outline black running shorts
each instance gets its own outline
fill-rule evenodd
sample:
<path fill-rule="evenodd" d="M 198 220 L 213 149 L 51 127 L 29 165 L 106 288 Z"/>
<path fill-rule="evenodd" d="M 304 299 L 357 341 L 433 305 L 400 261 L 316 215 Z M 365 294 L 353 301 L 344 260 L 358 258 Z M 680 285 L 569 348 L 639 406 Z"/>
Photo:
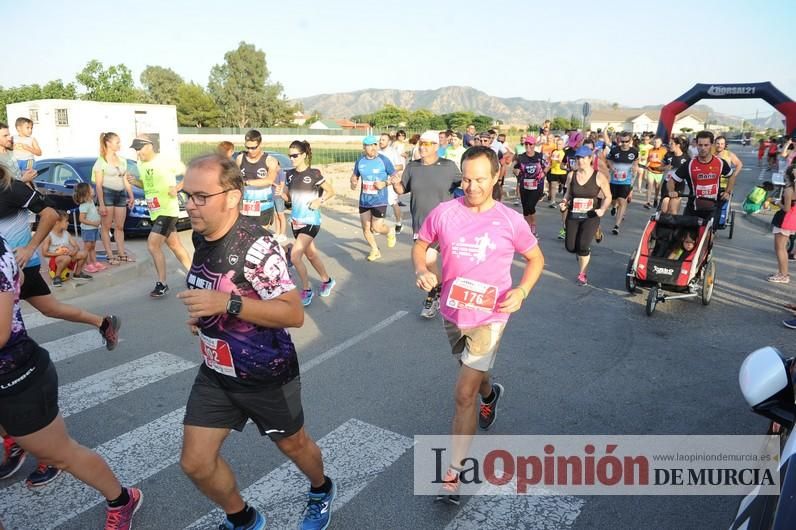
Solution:
<path fill-rule="evenodd" d="M 47 284 L 40 273 L 41 268 L 38 266 L 27 267 L 23 269 L 24 281 L 20 290 L 20 299 L 27 300 L 33 297 L 50 295 L 51 292 Z"/>
<path fill-rule="evenodd" d="M 615 184 L 610 184 L 610 188 L 612 199 L 626 199 L 630 194 L 633 188 L 633 185 Z"/>
<path fill-rule="evenodd" d="M 177 217 L 161 215 L 152 222 L 151 232 L 157 234 L 167 237 L 176 230 L 177 222 Z"/>
<path fill-rule="evenodd" d="M 273 441 L 291 436 L 301 429 L 304 423 L 304 418 L 301 400 L 300 381 L 298 377 L 279 387 L 265 387 L 261 390 L 231 391 L 222 387 L 218 378 L 222 377 L 203 365 L 197 374 L 187 404 L 184 424 L 202 427 L 232 429 L 242 431 L 249 418 L 257 425 L 261 435 L 268 435 Z"/>
<path fill-rule="evenodd" d="M 56 369 L 50 360 L 48 352 L 34 343 L 32 347 L 36 348 L 35 372 L 31 375 L 32 379 L 29 383 L 24 380 L 18 383 L 24 388 L 19 392 L 10 395 L 0 394 L 0 423 L 9 435 L 16 437 L 29 435 L 39 431 L 52 423 L 59 413 L 58 402 L 58 379 Z M 6 384 L 17 381 L 26 371 L 17 375 L 9 374 L 1 380 Z"/>
<path fill-rule="evenodd" d="M 364 207 L 360 206 L 359 213 L 362 214 L 368 212 L 370 212 L 373 218 L 377 218 L 380 219 L 386 217 L 387 206 Z"/>

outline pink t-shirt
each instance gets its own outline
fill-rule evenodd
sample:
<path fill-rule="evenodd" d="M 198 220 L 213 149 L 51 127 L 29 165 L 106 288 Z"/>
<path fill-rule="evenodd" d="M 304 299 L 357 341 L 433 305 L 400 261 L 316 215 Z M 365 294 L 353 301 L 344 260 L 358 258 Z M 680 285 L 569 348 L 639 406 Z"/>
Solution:
<path fill-rule="evenodd" d="M 515 252 L 524 253 L 536 246 L 537 242 L 524 218 L 517 212 L 500 203 L 486 211 L 478 213 L 466 208 L 463 197 L 444 202 L 434 208 L 425 220 L 419 233 L 419 239 L 429 243 L 438 242 L 442 259 L 442 288 L 440 300 L 441 312 L 444 318 L 463 330 L 495 322 L 506 322 L 510 314 L 497 312 L 497 305 L 512 285 L 510 271 Z"/>

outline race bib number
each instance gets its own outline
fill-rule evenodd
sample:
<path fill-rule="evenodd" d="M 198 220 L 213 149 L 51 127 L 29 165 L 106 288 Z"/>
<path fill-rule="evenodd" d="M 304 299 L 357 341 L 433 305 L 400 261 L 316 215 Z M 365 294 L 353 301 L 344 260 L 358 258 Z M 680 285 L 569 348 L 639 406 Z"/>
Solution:
<path fill-rule="evenodd" d="M 718 193 L 718 189 L 717 184 L 711 184 L 709 185 L 697 185 L 695 191 L 697 197 L 712 198 L 716 198 Z"/>
<path fill-rule="evenodd" d="M 291 225 L 293 229 L 298 230 L 307 226 L 305 223 L 302 223 L 296 220 L 291 218 Z"/>
<path fill-rule="evenodd" d="M 497 299 L 497 287 L 477 281 L 459 277 L 455 279 L 451 287 L 446 303 L 447 307 L 455 309 L 468 309 L 482 311 L 488 313 L 493 313 Z"/>
<path fill-rule="evenodd" d="M 592 198 L 573 198 L 572 213 L 587 213 L 593 209 L 594 199 Z"/>
<path fill-rule="evenodd" d="M 248 216 L 259 216 L 261 211 L 261 202 L 258 200 L 242 200 L 241 213 Z"/>
<path fill-rule="evenodd" d="M 377 194 L 379 190 L 376 187 L 376 181 L 363 181 L 362 186 L 362 193 L 364 194 L 373 195 Z"/>
<path fill-rule="evenodd" d="M 159 210 L 161 206 L 157 197 L 152 197 L 154 198 L 147 198 L 147 205 L 150 212 L 154 212 Z"/>
<path fill-rule="evenodd" d="M 200 333 L 200 349 L 205 363 L 207 367 L 219 373 L 232 377 L 236 377 L 232 353 L 228 343 L 220 339 L 212 338 L 206 336 Z"/>
<path fill-rule="evenodd" d="M 534 179 L 524 179 L 523 182 L 523 189 L 528 190 L 537 190 L 538 186 L 538 180 Z"/>

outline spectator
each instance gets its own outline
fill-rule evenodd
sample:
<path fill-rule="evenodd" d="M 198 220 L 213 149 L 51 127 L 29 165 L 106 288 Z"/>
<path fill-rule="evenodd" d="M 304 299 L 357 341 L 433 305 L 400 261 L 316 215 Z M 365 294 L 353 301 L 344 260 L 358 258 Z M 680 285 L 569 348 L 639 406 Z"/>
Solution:
<path fill-rule="evenodd" d="M 229 159 L 233 159 L 235 154 L 235 148 L 233 143 L 228 141 L 221 141 L 217 146 L 216 150 L 219 155 Z"/>
<path fill-rule="evenodd" d="M 117 155 L 120 148 L 120 137 L 114 132 L 100 133 L 99 142 L 100 154 L 92 169 L 92 176 L 95 183 L 98 202 L 98 210 L 101 217 L 101 229 L 100 233 L 108 264 L 117 266 L 121 262 L 131 262 L 135 260 L 125 252 L 125 244 L 124 227 L 128 208 L 132 208 L 134 204 L 134 197 L 132 186 L 128 180 L 127 160 Z M 114 237 L 118 253 L 114 256 L 110 235 L 111 227 L 114 229 Z"/>
<path fill-rule="evenodd" d="M 796 189 L 793 188 L 796 181 L 796 165 L 791 165 L 786 170 L 784 176 L 786 184 L 782 194 L 781 205 L 781 210 L 777 212 L 772 220 L 772 231 L 774 235 L 774 247 L 777 260 L 778 272 L 768 277 L 768 282 L 781 283 L 789 283 L 788 262 L 787 247 L 790 236 L 796 233 L 796 231 L 789 225 L 785 219 L 790 211 L 796 204 Z"/>
<path fill-rule="evenodd" d="M 476 130 L 475 125 L 471 124 L 467 126 L 466 131 L 463 137 L 463 147 L 468 148 L 475 145 L 476 137 Z"/>
<path fill-rule="evenodd" d="M 49 270 L 53 278 L 52 283 L 54 287 L 60 287 L 69 271 L 75 279 L 92 279 L 91 275 L 81 272 L 87 256 L 86 252 L 81 250 L 74 239 L 68 231 L 69 214 L 63 211 L 58 211 L 58 219 L 49 234 L 45 239 L 42 245 L 43 256 L 49 259 Z"/>
<path fill-rule="evenodd" d="M 15 123 L 15 127 L 18 134 L 14 138 L 14 154 L 18 162 L 20 170 L 23 171 L 33 168 L 34 156 L 41 156 L 42 152 L 36 139 L 32 136 L 33 126 L 33 121 L 28 118 L 22 117 L 16 119 Z"/>
<path fill-rule="evenodd" d="M 94 201 L 94 195 L 92 187 L 87 182 L 81 182 L 76 186 L 73 198 L 75 202 L 79 204 L 79 219 L 81 232 L 81 236 L 84 242 L 84 248 L 87 255 L 84 271 L 90 273 L 98 272 L 106 269 L 106 266 L 99 263 L 96 257 L 95 245 L 98 238 L 99 228 L 101 224 L 101 218 Z"/>
<path fill-rule="evenodd" d="M 462 156 L 466 150 L 466 148 L 463 144 L 463 135 L 456 131 L 451 137 L 451 143 L 446 152 L 445 158 L 453 161 L 459 169 Z"/>

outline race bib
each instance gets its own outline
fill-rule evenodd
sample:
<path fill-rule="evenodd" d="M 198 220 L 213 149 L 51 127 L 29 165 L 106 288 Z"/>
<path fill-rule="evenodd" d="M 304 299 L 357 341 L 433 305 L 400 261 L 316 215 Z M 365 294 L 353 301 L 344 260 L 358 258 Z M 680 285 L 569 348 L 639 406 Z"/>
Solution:
<path fill-rule="evenodd" d="M 717 184 L 712 184 L 708 185 L 697 185 L 695 192 L 697 197 L 713 198 L 717 198 L 718 191 Z"/>
<path fill-rule="evenodd" d="M 572 209 L 572 213 L 587 213 L 593 209 L 594 202 L 594 198 L 573 198 Z"/>
<path fill-rule="evenodd" d="M 363 181 L 362 186 L 362 193 L 364 194 L 373 195 L 377 194 L 379 190 L 376 187 L 376 181 Z"/>
<path fill-rule="evenodd" d="M 497 299 L 497 287 L 477 281 L 459 277 L 455 279 L 451 287 L 446 303 L 447 307 L 455 309 L 469 309 L 481 311 L 488 313 L 493 313 Z"/>
<path fill-rule="evenodd" d="M 523 189 L 528 190 L 537 190 L 538 184 L 538 180 L 534 179 L 524 179 L 523 182 Z"/>
<path fill-rule="evenodd" d="M 261 202 L 258 200 L 244 200 L 242 201 L 241 212 L 243 215 L 252 216 L 259 216 L 261 211 Z"/>
<path fill-rule="evenodd" d="M 200 349 L 205 363 L 207 367 L 219 373 L 232 377 L 236 377 L 232 353 L 228 343 L 220 339 L 211 338 L 199 333 L 200 340 Z"/>
<path fill-rule="evenodd" d="M 160 209 L 160 205 L 159 201 L 157 197 L 152 197 L 154 198 L 148 198 L 146 199 L 148 208 L 150 212 L 154 212 L 159 210 Z"/>

